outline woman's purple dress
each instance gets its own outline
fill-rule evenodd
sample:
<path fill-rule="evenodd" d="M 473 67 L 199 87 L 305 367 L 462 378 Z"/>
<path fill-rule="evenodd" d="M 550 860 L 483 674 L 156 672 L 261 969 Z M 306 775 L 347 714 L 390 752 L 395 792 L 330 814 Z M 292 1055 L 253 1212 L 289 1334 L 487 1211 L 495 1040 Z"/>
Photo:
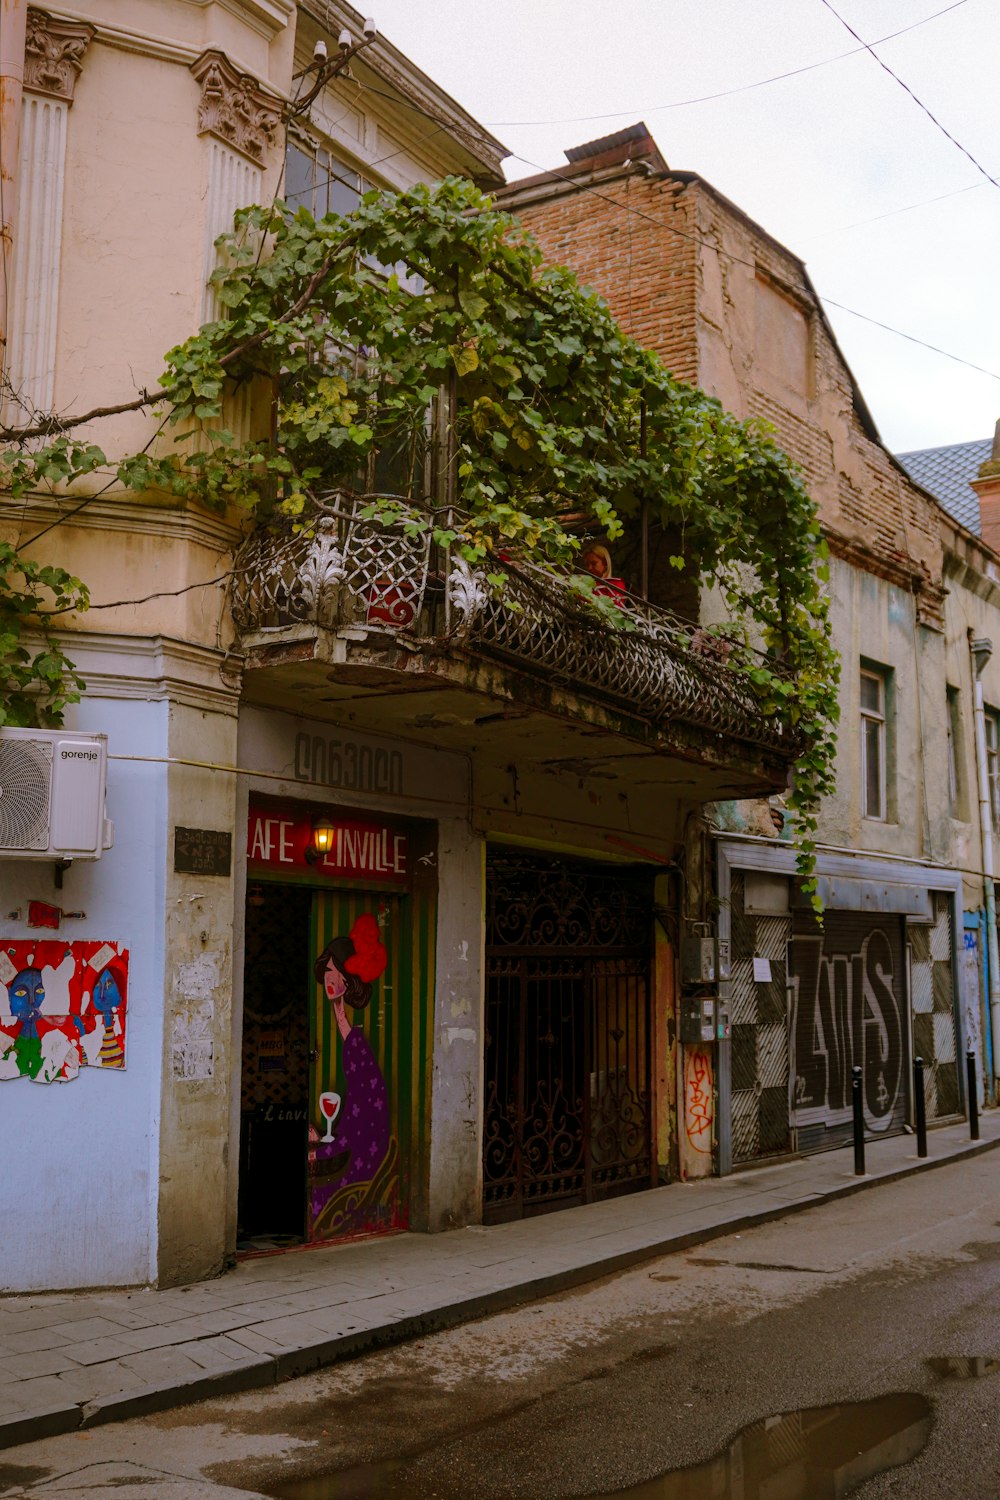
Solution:
<path fill-rule="evenodd" d="M 335 1181 L 314 1184 L 310 1195 L 313 1221 L 332 1196 L 351 1184 L 371 1182 L 388 1152 L 390 1141 L 390 1124 L 386 1085 L 377 1062 L 361 1027 L 354 1025 L 343 1042 L 342 1053 L 346 1087 L 332 1142 L 315 1146 L 316 1166 L 349 1151 L 349 1156 L 344 1171 Z"/>

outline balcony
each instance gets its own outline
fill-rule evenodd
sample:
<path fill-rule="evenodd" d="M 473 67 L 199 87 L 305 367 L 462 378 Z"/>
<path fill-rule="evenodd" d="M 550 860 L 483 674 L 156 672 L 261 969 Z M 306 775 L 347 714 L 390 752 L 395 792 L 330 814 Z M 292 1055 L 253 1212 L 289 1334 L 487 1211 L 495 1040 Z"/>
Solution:
<path fill-rule="evenodd" d="M 246 688 L 251 701 L 298 702 L 324 684 L 326 703 L 346 694 L 447 693 L 449 704 L 430 704 L 410 722 L 416 727 L 480 726 L 486 721 L 540 714 L 594 738 L 608 733 L 709 767 L 743 767 L 717 794 L 732 795 L 781 784 L 798 747 L 783 725 L 761 713 L 745 669 L 753 665 L 754 654 L 738 643 L 720 639 L 631 595 L 616 596 L 622 626 L 612 627 L 560 577 L 522 561 L 490 564 L 507 577 L 500 591 L 456 554 L 435 546 L 427 533 L 363 518 L 364 501 L 340 494 L 308 534 L 256 532 L 244 543 L 235 560 L 229 603 L 246 663 Z M 460 703 L 456 691 L 479 701 Z"/>

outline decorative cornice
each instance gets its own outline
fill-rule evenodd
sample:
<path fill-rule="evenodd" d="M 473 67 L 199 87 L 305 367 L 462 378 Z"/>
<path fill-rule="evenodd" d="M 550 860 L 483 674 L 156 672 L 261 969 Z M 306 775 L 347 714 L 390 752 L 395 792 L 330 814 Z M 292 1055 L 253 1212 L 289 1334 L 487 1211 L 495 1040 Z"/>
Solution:
<path fill-rule="evenodd" d="M 23 85 L 26 90 L 49 95 L 72 103 L 77 80 L 81 71 L 83 57 L 97 29 L 87 22 L 67 20 L 30 7 L 27 13 L 27 26 Z"/>
<path fill-rule="evenodd" d="M 199 132 L 213 134 L 258 165 L 264 164 L 280 119 L 280 100 L 264 91 L 252 75 L 238 72 L 223 52 L 211 48 L 202 54 L 191 67 L 191 72 L 203 89 L 199 109 Z"/>

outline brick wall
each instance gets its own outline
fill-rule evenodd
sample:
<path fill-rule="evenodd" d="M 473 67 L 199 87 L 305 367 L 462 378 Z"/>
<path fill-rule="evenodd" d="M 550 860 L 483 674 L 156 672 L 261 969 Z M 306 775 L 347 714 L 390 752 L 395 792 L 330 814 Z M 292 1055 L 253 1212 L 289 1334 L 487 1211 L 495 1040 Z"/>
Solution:
<path fill-rule="evenodd" d="M 697 376 L 695 313 L 697 301 L 697 268 L 694 237 L 695 204 L 681 182 L 656 180 L 637 174 L 601 183 L 598 192 L 560 189 L 546 201 L 518 205 L 514 211 L 540 244 L 547 261 L 572 268 L 582 284 L 604 296 L 619 323 L 643 345 L 654 348 L 676 377 L 693 384 Z M 659 221 L 652 224 L 644 213 Z"/>
<path fill-rule="evenodd" d="M 571 267 L 583 283 L 605 297 L 618 320 L 640 342 L 656 350 L 673 374 L 710 392 L 739 417 L 758 417 L 772 424 L 779 445 L 799 463 L 836 552 L 917 594 L 919 615 L 932 625 L 940 622 L 942 561 L 939 508 L 908 481 L 875 437 L 801 263 L 705 183 L 687 176 L 650 175 L 628 168 L 623 175 L 566 188 L 515 190 L 504 198 L 538 240 L 548 260 Z"/>

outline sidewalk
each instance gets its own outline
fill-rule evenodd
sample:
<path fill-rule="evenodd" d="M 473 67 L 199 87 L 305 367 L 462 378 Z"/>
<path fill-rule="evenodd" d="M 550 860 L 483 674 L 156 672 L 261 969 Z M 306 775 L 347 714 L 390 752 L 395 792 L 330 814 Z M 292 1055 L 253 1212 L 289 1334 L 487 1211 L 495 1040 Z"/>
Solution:
<path fill-rule="evenodd" d="M 685 1248 L 916 1172 L 923 1172 L 1000 1145 L 1000 1109 L 981 1117 L 982 1141 L 970 1143 L 966 1123 L 930 1132 L 928 1160 L 919 1161 L 913 1135 L 867 1145 L 868 1177 L 854 1178 L 851 1148 L 690 1184 L 682 1184 L 489 1228 L 471 1228 L 435 1235 L 413 1234 L 245 1261 L 218 1279 L 163 1291 L 71 1293 L 0 1299 L 0 1448 L 221 1394 L 268 1386 L 364 1351 L 466 1321 L 624 1269 L 644 1259 Z"/>

